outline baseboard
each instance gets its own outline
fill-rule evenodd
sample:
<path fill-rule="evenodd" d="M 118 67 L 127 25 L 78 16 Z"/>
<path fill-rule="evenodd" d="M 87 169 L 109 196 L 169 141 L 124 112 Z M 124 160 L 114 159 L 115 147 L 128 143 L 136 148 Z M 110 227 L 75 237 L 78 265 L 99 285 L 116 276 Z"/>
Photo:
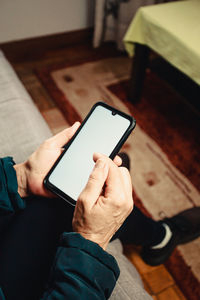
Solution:
<path fill-rule="evenodd" d="M 91 42 L 93 33 L 93 28 L 87 28 L 85 29 L 77 30 L 59 34 L 55 34 L 46 36 L 39 37 L 4 43 L 0 44 L 0 48 L 4 53 L 7 58 L 12 62 L 29 60 L 37 58 L 42 56 L 45 51 L 59 49 L 66 47 L 66 46 L 80 43 L 84 43 Z"/>

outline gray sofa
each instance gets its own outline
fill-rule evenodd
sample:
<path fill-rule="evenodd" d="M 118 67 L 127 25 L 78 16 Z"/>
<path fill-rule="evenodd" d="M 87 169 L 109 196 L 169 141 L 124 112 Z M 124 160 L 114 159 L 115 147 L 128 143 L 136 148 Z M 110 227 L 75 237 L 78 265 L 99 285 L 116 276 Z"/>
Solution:
<path fill-rule="evenodd" d="M 8 156 L 12 156 L 16 163 L 24 161 L 44 140 L 52 135 L 52 134 L 46 123 L 27 92 L 9 63 L 2 52 L 0 50 L 0 146 L 0 157 Z M 145 300 L 152 299 L 145 291 L 139 275 L 134 267 L 122 253 L 122 246 L 119 240 L 115 240 L 109 244 L 108 250 L 117 260 L 121 271 L 119 279 L 113 292 L 110 299 L 121 300 L 131 299 L 138 300 Z"/>

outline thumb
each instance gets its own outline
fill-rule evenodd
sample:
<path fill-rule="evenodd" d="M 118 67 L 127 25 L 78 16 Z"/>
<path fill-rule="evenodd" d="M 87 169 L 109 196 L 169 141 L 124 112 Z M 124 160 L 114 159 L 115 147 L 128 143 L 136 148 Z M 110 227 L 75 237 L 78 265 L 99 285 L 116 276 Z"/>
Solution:
<path fill-rule="evenodd" d="M 60 148 L 64 146 L 72 137 L 75 133 L 79 127 L 80 126 L 80 122 L 76 122 L 72 125 L 74 126 L 68 127 L 70 128 L 65 129 L 57 134 L 50 139 L 54 140 L 54 145 L 56 145 L 56 147 Z"/>
<path fill-rule="evenodd" d="M 108 166 L 107 161 L 103 158 L 101 158 L 97 160 L 93 170 L 84 189 L 81 194 L 80 197 L 82 200 L 82 201 L 86 201 L 89 206 L 91 207 L 95 204 L 99 197 L 102 191 L 103 187 L 108 175 Z"/>

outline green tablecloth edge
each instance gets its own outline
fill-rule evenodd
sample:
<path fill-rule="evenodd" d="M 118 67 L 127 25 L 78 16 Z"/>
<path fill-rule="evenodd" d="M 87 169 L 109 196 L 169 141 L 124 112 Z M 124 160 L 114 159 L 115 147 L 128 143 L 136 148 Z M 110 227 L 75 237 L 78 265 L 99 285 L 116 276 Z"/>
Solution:
<path fill-rule="evenodd" d="M 158 50 L 152 43 L 150 44 L 146 39 L 145 41 L 145 37 L 143 33 L 143 26 L 145 22 L 143 14 L 143 7 L 141 7 L 136 14 L 134 18 L 128 28 L 123 40 L 125 47 L 125 49 L 130 57 L 134 57 L 134 44 L 137 43 L 145 45 L 149 47 L 154 51 L 164 58 L 166 60 L 172 65 L 174 66 L 189 77 L 190 78 L 199 85 L 200 85 L 200 67 L 198 70 L 196 63 L 194 62 L 199 61 L 200 61 L 200 54 L 199 52 L 199 56 L 195 55 L 189 51 L 188 53 L 188 57 L 190 61 L 190 63 L 178 57 L 174 56 L 169 57 L 169 54 L 163 52 Z M 193 69 L 189 66 L 193 65 Z M 181 43 L 179 46 L 181 50 Z M 134 38 L 132 37 L 134 34 Z M 188 50 L 190 50 L 189 48 L 188 46 Z M 166 49 L 161 49 L 164 50 Z"/>

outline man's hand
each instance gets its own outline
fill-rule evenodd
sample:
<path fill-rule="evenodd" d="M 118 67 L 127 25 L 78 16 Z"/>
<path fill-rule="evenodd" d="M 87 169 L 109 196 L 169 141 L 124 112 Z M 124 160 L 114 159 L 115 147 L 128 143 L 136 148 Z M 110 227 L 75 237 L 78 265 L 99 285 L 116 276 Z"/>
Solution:
<path fill-rule="evenodd" d="M 87 239 L 97 243 L 104 249 L 105 249 L 108 243 L 114 234 L 119 228 L 130 213 L 133 208 L 132 187 L 130 175 L 127 169 L 122 167 L 119 168 L 114 162 L 105 156 L 99 154 L 95 154 L 94 159 L 96 162 L 95 166 L 89 178 L 87 185 L 80 195 L 76 205 L 72 223 L 74 231 L 79 233 Z"/>
<path fill-rule="evenodd" d="M 17 175 L 18 187 L 18 191 L 21 197 L 25 197 L 32 194 L 43 196 L 52 197 L 52 193 L 44 188 L 43 181 L 45 177 L 63 150 L 63 146 L 70 140 L 80 126 L 80 122 L 76 122 L 73 126 L 66 129 L 54 136 L 48 139 L 42 144 L 40 146 L 29 158 L 25 163 L 14 165 Z"/>
<path fill-rule="evenodd" d="M 52 197 L 53 195 L 50 191 L 46 190 L 43 184 L 43 180 L 63 150 L 63 146 L 70 140 L 80 126 L 80 122 L 76 122 L 73 126 L 66 129 L 54 136 L 46 140 L 29 158 L 26 162 L 19 164 L 15 165 L 14 167 L 16 171 L 18 184 L 18 191 L 21 197 L 25 197 L 33 194 L 48 197 Z M 117 165 L 121 165 L 122 162 L 120 157 L 116 156 L 114 160 Z"/>

